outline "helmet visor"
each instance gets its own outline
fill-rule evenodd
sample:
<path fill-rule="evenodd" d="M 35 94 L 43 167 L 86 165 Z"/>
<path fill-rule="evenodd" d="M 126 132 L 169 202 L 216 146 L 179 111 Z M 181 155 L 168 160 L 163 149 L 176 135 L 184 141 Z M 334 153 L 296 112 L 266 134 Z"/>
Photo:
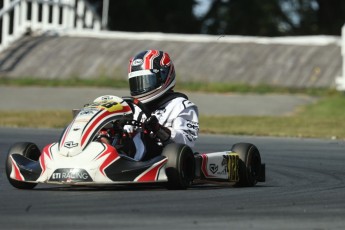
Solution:
<path fill-rule="evenodd" d="M 158 83 L 158 78 L 156 74 L 151 72 L 150 74 L 141 75 L 137 76 L 130 76 L 129 81 L 130 91 L 132 96 L 140 95 L 151 91 L 159 87 L 160 85 L 159 81 Z"/>

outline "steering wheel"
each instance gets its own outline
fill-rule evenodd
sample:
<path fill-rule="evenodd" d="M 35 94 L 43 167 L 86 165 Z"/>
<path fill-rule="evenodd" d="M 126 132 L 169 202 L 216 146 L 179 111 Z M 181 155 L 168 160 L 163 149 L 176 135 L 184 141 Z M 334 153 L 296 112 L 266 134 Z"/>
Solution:
<path fill-rule="evenodd" d="M 132 110 L 134 111 L 134 109 L 133 105 L 135 105 L 139 107 L 146 116 L 146 117 L 150 117 L 151 115 L 151 114 L 148 108 L 147 107 L 147 106 L 137 99 L 129 96 L 125 96 L 127 97 L 122 97 L 124 101 L 128 103 Z"/>

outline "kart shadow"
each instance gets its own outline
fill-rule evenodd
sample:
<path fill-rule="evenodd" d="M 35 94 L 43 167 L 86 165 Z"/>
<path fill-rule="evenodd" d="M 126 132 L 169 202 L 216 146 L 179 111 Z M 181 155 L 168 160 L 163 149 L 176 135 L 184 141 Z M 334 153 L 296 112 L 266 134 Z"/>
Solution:
<path fill-rule="evenodd" d="M 79 186 L 63 185 L 51 185 L 43 187 L 35 188 L 35 190 L 44 191 L 96 191 L 134 191 L 155 190 L 163 190 L 167 189 L 163 186 L 151 185 L 115 185 L 95 186 L 83 186 L 77 185 Z"/>
<path fill-rule="evenodd" d="M 178 189 L 169 189 L 163 184 L 136 184 L 134 185 L 116 185 L 94 186 L 83 186 L 77 185 L 79 186 L 63 185 L 46 185 L 43 187 L 37 187 L 33 190 L 42 191 L 64 191 L 68 192 L 79 191 L 96 191 L 94 192 L 101 191 L 134 191 L 132 192 L 139 191 L 178 191 Z M 196 184 L 185 190 L 186 191 L 204 190 L 233 189 L 246 189 L 245 187 L 237 186 L 224 185 L 206 184 Z M 250 189 L 257 188 L 265 188 L 271 186 L 263 185 L 256 185 L 255 187 L 251 187 Z"/>

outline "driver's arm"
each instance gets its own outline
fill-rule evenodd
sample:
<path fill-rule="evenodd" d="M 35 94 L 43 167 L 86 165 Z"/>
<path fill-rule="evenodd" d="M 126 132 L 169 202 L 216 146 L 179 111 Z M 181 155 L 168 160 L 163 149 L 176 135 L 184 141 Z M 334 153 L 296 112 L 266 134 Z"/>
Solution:
<path fill-rule="evenodd" d="M 167 127 L 171 130 L 171 140 L 172 140 L 177 143 L 182 143 L 192 147 L 195 145 L 195 141 L 197 140 L 198 136 L 199 129 L 198 112 L 196 106 L 192 106 L 185 109 L 174 119 L 173 119 L 171 123 L 171 127 Z"/>
<path fill-rule="evenodd" d="M 183 109 L 183 110 L 178 113 L 172 114 L 168 114 L 171 115 L 167 117 L 167 122 L 163 125 L 161 125 L 155 115 L 151 116 L 152 117 L 147 118 L 144 124 L 145 129 L 151 132 L 164 143 L 168 143 L 170 141 L 177 143 L 181 143 L 193 147 L 195 142 L 198 137 L 199 126 L 198 121 L 198 114 L 197 107 L 193 105 Z"/>

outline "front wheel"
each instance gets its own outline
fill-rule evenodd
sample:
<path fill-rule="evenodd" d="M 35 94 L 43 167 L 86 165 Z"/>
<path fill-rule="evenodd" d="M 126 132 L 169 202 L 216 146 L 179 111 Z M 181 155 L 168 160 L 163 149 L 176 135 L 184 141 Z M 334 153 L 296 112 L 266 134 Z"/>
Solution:
<path fill-rule="evenodd" d="M 40 157 L 41 153 L 38 147 L 34 143 L 26 142 L 18 142 L 20 143 L 16 143 L 9 149 L 6 162 L 6 171 L 7 177 L 11 185 L 19 189 L 32 189 L 38 184 L 36 183 L 31 183 L 22 181 L 18 181 L 13 179 L 10 177 L 12 170 L 12 162 L 11 155 L 14 154 L 19 154 L 29 159 L 34 161 L 38 161 L 39 157 Z"/>
<path fill-rule="evenodd" d="M 239 181 L 237 184 L 238 186 L 249 187 L 254 186 L 259 180 L 260 182 L 260 177 L 262 173 L 261 158 L 259 151 L 255 145 L 248 143 L 238 143 L 232 146 L 232 152 L 238 153 L 239 157 Z"/>
<path fill-rule="evenodd" d="M 168 183 L 167 185 L 168 189 L 185 189 L 189 187 L 193 181 L 195 172 L 195 161 L 194 154 L 191 148 L 186 145 L 173 143 L 166 146 L 163 150 L 162 155 L 168 158 L 168 161 L 166 167 L 166 172 L 168 179 Z"/>

